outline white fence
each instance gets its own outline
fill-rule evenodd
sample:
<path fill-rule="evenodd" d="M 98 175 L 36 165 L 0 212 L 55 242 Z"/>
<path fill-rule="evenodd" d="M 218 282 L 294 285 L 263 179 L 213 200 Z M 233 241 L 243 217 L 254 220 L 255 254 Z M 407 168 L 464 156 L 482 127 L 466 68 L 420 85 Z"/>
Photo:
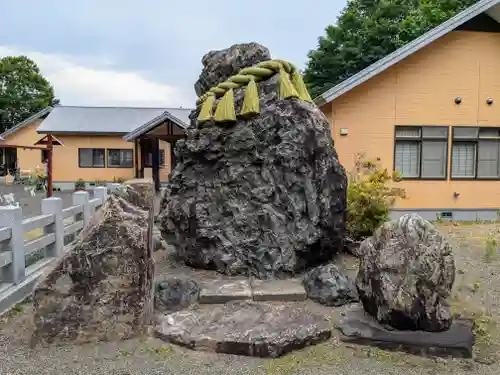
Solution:
<path fill-rule="evenodd" d="M 17 303 L 25 298 L 30 294 L 37 279 L 48 265 L 63 253 L 65 244 L 72 237 L 79 233 L 89 222 L 96 209 L 101 206 L 106 199 L 109 189 L 105 187 L 95 187 L 94 192 L 94 198 L 90 199 L 89 193 L 84 191 L 73 192 L 73 205 L 67 208 L 62 208 L 62 198 L 52 197 L 41 200 L 41 215 L 23 220 L 22 207 L 12 207 L 0 206 L 0 316 Z M 33 239 L 26 239 L 25 234 L 36 230 L 40 228 L 40 235 Z"/>

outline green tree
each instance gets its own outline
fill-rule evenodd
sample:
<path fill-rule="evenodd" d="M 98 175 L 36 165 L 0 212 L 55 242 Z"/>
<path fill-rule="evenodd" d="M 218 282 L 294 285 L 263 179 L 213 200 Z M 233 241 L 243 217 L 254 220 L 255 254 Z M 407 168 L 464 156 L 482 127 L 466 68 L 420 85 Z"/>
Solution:
<path fill-rule="evenodd" d="M 360 71 L 436 26 L 440 24 L 464 9 L 474 4 L 478 0 L 348 0 L 348 3 L 338 18 L 336 25 L 331 25 L 326 28 L 326 34 L 318 39 L 318 47 L 308 53 L 309 60 L 304 73 L 304 78 L 313 97 L 319 95 L 330 88 Z"/>
<path fill-rule="evenodd" d="M 54 99 L 54 90 L 48 80 L 43 77 L 37 64 L 26 56 L 22 56 L 12 57 L 8 56 L 0 59 L 0 133 L 8 129 L 46 107 L 50 105 Z"/>

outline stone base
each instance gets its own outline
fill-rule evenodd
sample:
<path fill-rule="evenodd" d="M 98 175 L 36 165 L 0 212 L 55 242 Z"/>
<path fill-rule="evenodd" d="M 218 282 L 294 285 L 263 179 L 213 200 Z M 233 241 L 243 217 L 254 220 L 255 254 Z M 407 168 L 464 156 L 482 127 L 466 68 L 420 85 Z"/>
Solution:
<path fill-rule="evenodd" d="M 306 292 L 300 280 L 296 279 L 291 279 L 287 280 L 253 280 L 252 283 L 253 301 L 304 301 L 306 298 Z"/>
<path fill-rule="evenodd" d="M 369 345 L 389 350 L 402 350 L 414 354 L 427 354 L 439 356 L 450 356 L 462 358 L 471 358 L 475 339 L 473 331 L 473 321 L 465 319 L 455 319 L 450 329 L 442 332 L 408 331 L 391 330 L 383 327 L 371 317 L 366 314 L 362 311 L 354 311 L 349 313 L 349 317 L 342 321 L 337 327 L 342 334 L 340 338 L 342 341 L 355 343 L 363 345 Z"/>
<path fill-rule="evenodd" d="M 201 289 L 199 303 L 204 304 L 218 304 L 225 303 L 230 301 L 252 299 L 252 292 L 250 282 L 247 280 L 215 280 L 213 281 L 205 282 L 201 284 Z"/>
<path fill-rule="evenodd" d="M 294 350 L 329 339 L 331 335 L 330 323 L 321 316 L 312 314 L 299 306 L 248 301 L 234 301 L 222 305 L 206 306 L 197 310 L 186 310 L 163 316 L 155 330 L 156 336 L 166 341 L 193 349 L 239 355 L 262 357 L 278 357 Z"/>

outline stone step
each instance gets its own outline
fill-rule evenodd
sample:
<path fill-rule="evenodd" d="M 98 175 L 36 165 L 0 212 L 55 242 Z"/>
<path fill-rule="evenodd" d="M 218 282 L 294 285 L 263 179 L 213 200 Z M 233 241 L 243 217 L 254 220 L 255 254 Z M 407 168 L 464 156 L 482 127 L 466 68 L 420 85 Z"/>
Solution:
<path fill-rule="evenodd" d="M 223 280 L 206 281 L 200 284 L 201 288 L 199 304 L 219 304 L 235 300 L 273 301 L 302 301 L 306 299 L 306 292 L 299 279 L 277 280 Z"/>
<path fill-rule="evenodd" d="M 324 341 L 330 338 L 332 334 L 331 324 L 321 315 L 311 313 L 300 303 L 291 303 L 259 302 L 249 301 L 233 301 L 220 305 L 204 305 L 197 309 L 183 310 L 159 317 L 159 323 L 155 328 L 155 336 L 165 341 L 192 349 L 222 353 L 262 357 L 278 357 L 293 350 L 298 349 Z"/>

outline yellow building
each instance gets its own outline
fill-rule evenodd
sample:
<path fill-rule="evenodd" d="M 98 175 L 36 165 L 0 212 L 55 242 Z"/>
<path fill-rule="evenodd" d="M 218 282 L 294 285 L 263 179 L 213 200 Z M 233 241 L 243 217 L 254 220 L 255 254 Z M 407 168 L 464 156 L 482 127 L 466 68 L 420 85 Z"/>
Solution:
<path fill-rule="evenodd" d="M 329 120 L 332 134 L 340 160 L 348 172 L 352 167 L 355 154 L 362 153 L 369 157 L 378 157 L 383 165 L 390 170 L 397 169 L 403 173 L 404 180 L 401 184 L 407 191 L 408 199 L 399 200 L 392 215 L 397 216 L 411 211 L 433 220 L 437 215 L 458 220 L 496 219 L 500 213 L 500 10 L 499 1 L 482 0 L 458 15 L 319 96 L 315 101 Z"/>
<path fill-rule="evenodd" d="M 174 163 L 172 144 L 184 135 L 184 129 L 188 127 L 190 109 L 115 107 L 93 107 L 63 106 L 59 105 L 45 109 L 5 132 L 1 135 L 0 150 L 2 145 L 34 146 L 46 135 L 51 134 L 54 138 L 53 165 L 53 175 L 54 187 L 64 190 L 74 188 L 74 182 L 82 178 L 86 183 L 109 182 L 119 179 L 128 179 L 136 177 L 153 177 L 155 149 L 158 150 L 159 168 L 159 181 L 166 181 Z M 12 149 L 4 148 L 2 161 L 10 169 L 18 168 L 22 173 L 26 174 L 40 166 L 46 158 L 46 150 Z"/>

